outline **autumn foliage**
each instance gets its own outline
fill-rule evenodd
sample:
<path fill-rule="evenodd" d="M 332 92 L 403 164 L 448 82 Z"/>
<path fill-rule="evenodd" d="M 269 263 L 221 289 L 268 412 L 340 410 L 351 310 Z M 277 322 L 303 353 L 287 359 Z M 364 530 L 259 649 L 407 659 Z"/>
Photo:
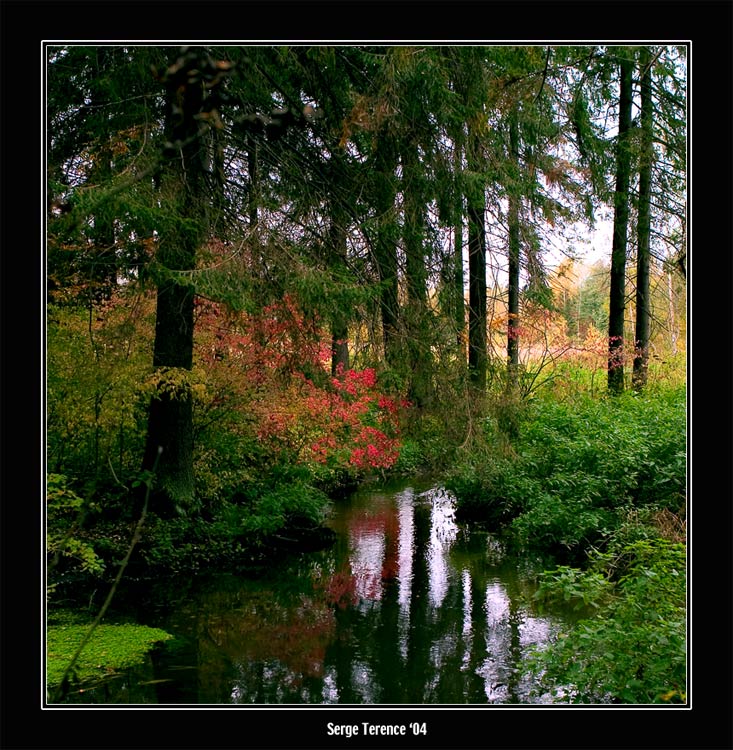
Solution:
<path fill-rule="evenodd" d="M 335 376 L 330 376 L 330 345 L 316 317 L 307 318 L 292 297 L 286 295 L 282 300 L 266 306 L 256 313 L 232 312 L 212 302 L 198 303 L 198 351 L 200 360 L 209 374 L 207 392 L 201 403 L 202 408 L 212 408 L 222 398 L 240 417 L 239 422 L 256 440 L 261 450 L 275 458 L 306 465 L 317 474 L 329 469 L 354 476 L 391 467 L 398 459 L 400 401 L 380 392 L 376 370 L 372 368 L 359 370 L 339 368 Z"/>

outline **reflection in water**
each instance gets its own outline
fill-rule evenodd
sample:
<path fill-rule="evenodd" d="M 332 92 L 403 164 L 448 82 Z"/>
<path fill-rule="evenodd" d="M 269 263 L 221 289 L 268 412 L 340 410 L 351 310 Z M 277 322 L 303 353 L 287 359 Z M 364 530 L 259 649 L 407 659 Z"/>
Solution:
<path fill-rule="evenodd" d="M 348 501 L 336 505 L 329 523 L 337 534 L 337 543 L 330 549 L 302 555 L 276 568 L 263 581 L 235 577 L 217 578 L 176 596 L 159 590 L 148 594 L 155 605 L 142 605 L 138 620 L 173 632 L 179 640 L 153 656 L 158 698 L 142 702 L 218 704 L 469 704 L 537 702 L 519 667 L 529 645 L 545 642 L 556 631 L 557 622 L 534 615 L 528 606 L 533 586 L 502 553 L 493 537 L 460 528 L 455 522 L 453 497 L 439 487 L 420 493 L 408 487 L 397 492 L 360 492 Z"/>
<path fill-rule="evenodd" d="M 471 606 L 472 598 L 471 588 L 472 584 L 470 572 L 466 569 L 461 570 L 463 606 L 463 613 L 462 634 L 463 654 L 461 662 L 461 671 L 465 672 L 470 669 L 471 663 L 471 642 L 470 638 L 472 631 L 472 610 Z"/>
<path fill-rule="evenodd" d="M 399 608 L 398 625 L 398 641 L 400 648 L 400 656 L 403 662 L 408 658 L 407 643 L 410 623 L 409 606 L 411 600 L 413 575 L 412 570 L 412 559 L 414 544 L 413 502 L 413 489 L 408 489 L 396 497 L 399 532 L 398 539 L 398 604 Z"/>
<path fill-rule="evenodd" d="M 367 614 L 366 600 L 381 603 L 369 616 L 383 624 L 378 636 L 397 643 L 391 674 L 379 659 L 379 651 L 388 652 L 387 646 L 370 650 L 373 639 L 368 636 L 372 622 L 352 621 L 352 649 L 367 652 L 376 668 L 371 674 L 361 661 L 352 666 L 352 702 L 385 702 L 388 694 L 390 702 L 493 703 L 529 703 L 531 685 L 521 679 L 519 664 L 527 647 L 548 639 L 554 630 L 550 621 L 530 614 L 516 571 L 502 570 L 503 556 L 496 540 L 484 536 L 482 547 L 460 538 L 452 497 L 439 487 L 417 495 L 410 488 L 393 496 L 370 496 L 368 504 L 360 505 L 357 501 L 333 521 L 338 531 L 340 523 L 349 529 L 349 567 L 360 601 L 357 610 Z M 368 699 L 364 689 L 364 674 L 377 681 L 382 691 Z M 403 670 L 418 681 L 401 685 L 397 672 Z M 394 570 L 397 576 L 395 602 L 388 598 Z M 393 618 L 395 630 L 386 632 L 384 624 Z M 396 618 L 388 610 L 397 607 Z"/>
<path fill-rule="evenodd" d="M 398 564 L 399 568 L 399 593 L 398 600 L 401 608 L 405 608 L 408 604 L 411 596 L 412 576 L 412 555 L 414 544 L 413 540 L 414 530 L 413 517 L 412 490 L 407 490 L 396 498 L 398 505 L 399 542 L 398 546 L 399 554 Z"/>
<path fill-rule="evenodd" d="M 352 551 L 349 559 L 351 575 L 353 576 L 355 584 L 354 588 L 356 596 L 363 600 L 380 600 L 382 592 L 381 579 L 381 571 L 385 548 L 385 538 L 384 529 L 371 526 L 367 528 L 356 528 L 350 535 L 350 544 Z"/>
<path fill-rule="evenodd" d="M 455 509 L 448 494 L 436 489 L 426 495 L 432 500 L 431 511 L 430 541 L 427 553 L 430 599 L 432 605 L 437 608 L 441 605 L 447 592 L 448 584 L 448 572 L 449 568 L 448 557 L 450 546 L 456 538 L 458 529 L 454 521 Z"/>

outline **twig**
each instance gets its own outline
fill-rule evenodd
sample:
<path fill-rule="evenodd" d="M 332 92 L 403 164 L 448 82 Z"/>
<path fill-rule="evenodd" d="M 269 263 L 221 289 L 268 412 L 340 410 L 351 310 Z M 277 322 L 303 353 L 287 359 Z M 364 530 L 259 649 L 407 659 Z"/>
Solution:
<path fill-rule="evenodd" d="M 57 701 L 62 697 L 65 684 L 71 671 L 82 651 L 89 641 L 93 633 L 106 613 L 116 592 L 117 587 L 122 577 L 136 545 L 139 541 L 147 513 L 152 482 L 152 476 L 147 482 L 147 487 L 142 512 L 137 524 L 129 547 L 125 556 L 120 565 L 117 575 L 108 595 L 98 614 L 88 630 L 63 673 L 58 688 L 54 697 Z M 152 473 L 154 474 L 163 449 L 159 446 Z"/>
<path fill-rule="evenodd" d="M 545 65 L 540 86 L 537 93 L 535 97 L 535 103 L 539 100 L 541 94 L 545 83 L 548 71 L 551 53 L 551 48 L 552 47 L 548 46 L 546 56 Z"/>

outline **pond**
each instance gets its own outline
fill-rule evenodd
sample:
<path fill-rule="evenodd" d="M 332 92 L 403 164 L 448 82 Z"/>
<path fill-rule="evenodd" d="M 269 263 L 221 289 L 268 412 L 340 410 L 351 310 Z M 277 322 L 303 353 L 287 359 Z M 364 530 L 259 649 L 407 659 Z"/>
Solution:
<path fill-rule="evenodd" d="M 335 503 L 328 521 L 337 541 L 327 549 L 292 555 L 258 577 L 223 575 L 129 585 L 116 604 L 142 624 L 161 628 L 175 635 L 175 640 L 153 651 L 145 665 L 103 685 L 69 696 L 66 702 L 181 705 L 404 704 L 519 704 L 551 702 L 549 695 L 534 695 L 520 667 L 529 647 L 551 638 L 565 622 L 561 613 L 538 614 L 531 605 L 535 578 L 531 563 L 505 555 L 501 545 L 491 534 L 456 523 L 454 498 L 445 489 L 404 484 L 363 489 Z"/>

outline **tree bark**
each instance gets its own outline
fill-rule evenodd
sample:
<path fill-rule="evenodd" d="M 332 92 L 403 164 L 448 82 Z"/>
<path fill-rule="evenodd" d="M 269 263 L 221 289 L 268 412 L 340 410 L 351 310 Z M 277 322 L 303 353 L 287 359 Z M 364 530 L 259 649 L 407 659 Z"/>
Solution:
<path fill-rule="evenodd" d="M 462 193 L 458 194 L 458 205 L 455 223 L 454 250 L 454 275 L 453 279 L 455 300 L 455 307 L 454 311 L 457 341 L 458 345 L 465 351 L 465 311 L 464 288 L 463 255 L 463 248 L 464 236 L 463 232 L 464 216 L 464 202 Z M 454 162 L 454 168 L 456 175 L 462 170 L 462 148 L 456 143 Z"/>
<path fill-rule="evenodd" d="M 472 383 L 482 391 L 486 388 L 487 364 L 487 304 L 486 273 L 486 231 L 485 222 L 486 200 L 483 180 L 479 179 L 480 184 L 467 192 L 469 276 L 469 349 L 468 354 L 469 376 Z M 467 152 L 469 170 L 477 175 L 481 174 L 480 144 L 477 134 L 469 132 L 469 141 Z"/>
<path fill-rule="evenodd" d="M 424 407 L 430 399 L 431 367 L 429 342 L 427 299 L 427 274 L 423 244 L 425 224 L 425 202 L 421 185 L 420 164 L 415 144 L 408 143 L 404 145 L 402 162 L 403 172 L 404 219 L 403 236 L 406 260 L 405 276 L 407 299 L 405 322 L 407 351 L 409 362 L 409 379 L 408 392 L 410 400 L 418 407 Z"/>
<path fill-rule="evenodd" d="M 508 311 L 507 345 L 508 382 L 511 388 L 517 385 L 519 362 L 519 297 L 520 275 L 520 244 L 519 209 L 521 198 L 518 193 L 518 185 L 512 185 L 509 190 L 508 203 Z M 519 173 L 519 142 L 517 116 L 515 111 L 510 118 L 510 145 L 511 159 L 516 171 L 517 180 Z"/>
<path fill-rule="evenodd" d="M 608 378 L 608 388 L 611 393 L 618 394 L 624 391 L 624 338 L 626 253 L 628 229 L 629 203 L 630 161 L 629 136 L 631 127 L 632 83 L 633 60 L 626 56 L 630 53 L 622 49 L 622 57 L 619 64 L 620 82 L 619 115 L 616 161 L 616 183 L 614 195 L 614 223 L 611 260 L 609 311 Z"/>
<path fill-rule="evenodd" d="M 632 383 L 635 390 L 640 391 L 645 387 L 648 377 L 648 369 L 651 317 L 650 278 L 650 234 L 651 178 L 654 154 L 652 141 L 653 131 L 651 56 L 647 47 L 642 47 L 639 64 L 641 75 L 641 135 L 642 143 L 639 179 L 639 193 L 637 235 L 636 321 L 635 334 L 635 355 L 633 365 Z"/>
<path fill-rule="evenodd" d="M 156 469 L 155 488 L 151 495 L 151 507 L 158 515 L 167 516 L 187 507 L 194 498 L 192 397 L 185 373 L 193 367 L 194 291 L 190 284 L 181 283 L 172 272 L 194 270 L 197 250 L 205 234 L 207 215 L 204 178 L 205 154 L 195 117 L 201 112 L 204 98 L 204 81 L 192 72 L 200 68 L 198 52 L 182 53 L 167 70 L 163 79 L 166 85 L 166 136 L 170 158 L 164 167 L 161 181 L 162 199 L 175 218 L 161 234 L 156 260 L 161 269 L 158 280 L 153 366 L 159 374 L 158 391 L 152 396 L 149 410 L 147 440 L 142 469 L 152 471 L 157 454 L 162 450 Z"/>
<path fill-rule="evenodd" d="M 397 365 L 399 359 L 398 332 L 399 311 L 398 304 L 398 276 L 396 227 L 394 217 L 396 190 L 394 183 L 394 174 L 396 166 L 396 156 L 389 136 L 382 132 L 378 141 L 375 161 L 376 195 L 375 205 L 377 213 L 378 229 L 375 251 L 375 259 L 381 286 L 380 305 L 385 361 L 391 366 Z"/>
<path fill-rule="evenodd" d="M 347 234 L 344 213 L 338 209 L 337 199 L 333 198 L 331 204 L 331 223 L 329 233 L 329 257 L 327 261 L 331 267 L 341 270 L 346 267 L 347 251 Z M 332 375 L 336 375 L 339 371 L 346 371 L 349 367 L 348 328 L 347 315 L 337 311 L 331 323 L 331 369 Z"/>

